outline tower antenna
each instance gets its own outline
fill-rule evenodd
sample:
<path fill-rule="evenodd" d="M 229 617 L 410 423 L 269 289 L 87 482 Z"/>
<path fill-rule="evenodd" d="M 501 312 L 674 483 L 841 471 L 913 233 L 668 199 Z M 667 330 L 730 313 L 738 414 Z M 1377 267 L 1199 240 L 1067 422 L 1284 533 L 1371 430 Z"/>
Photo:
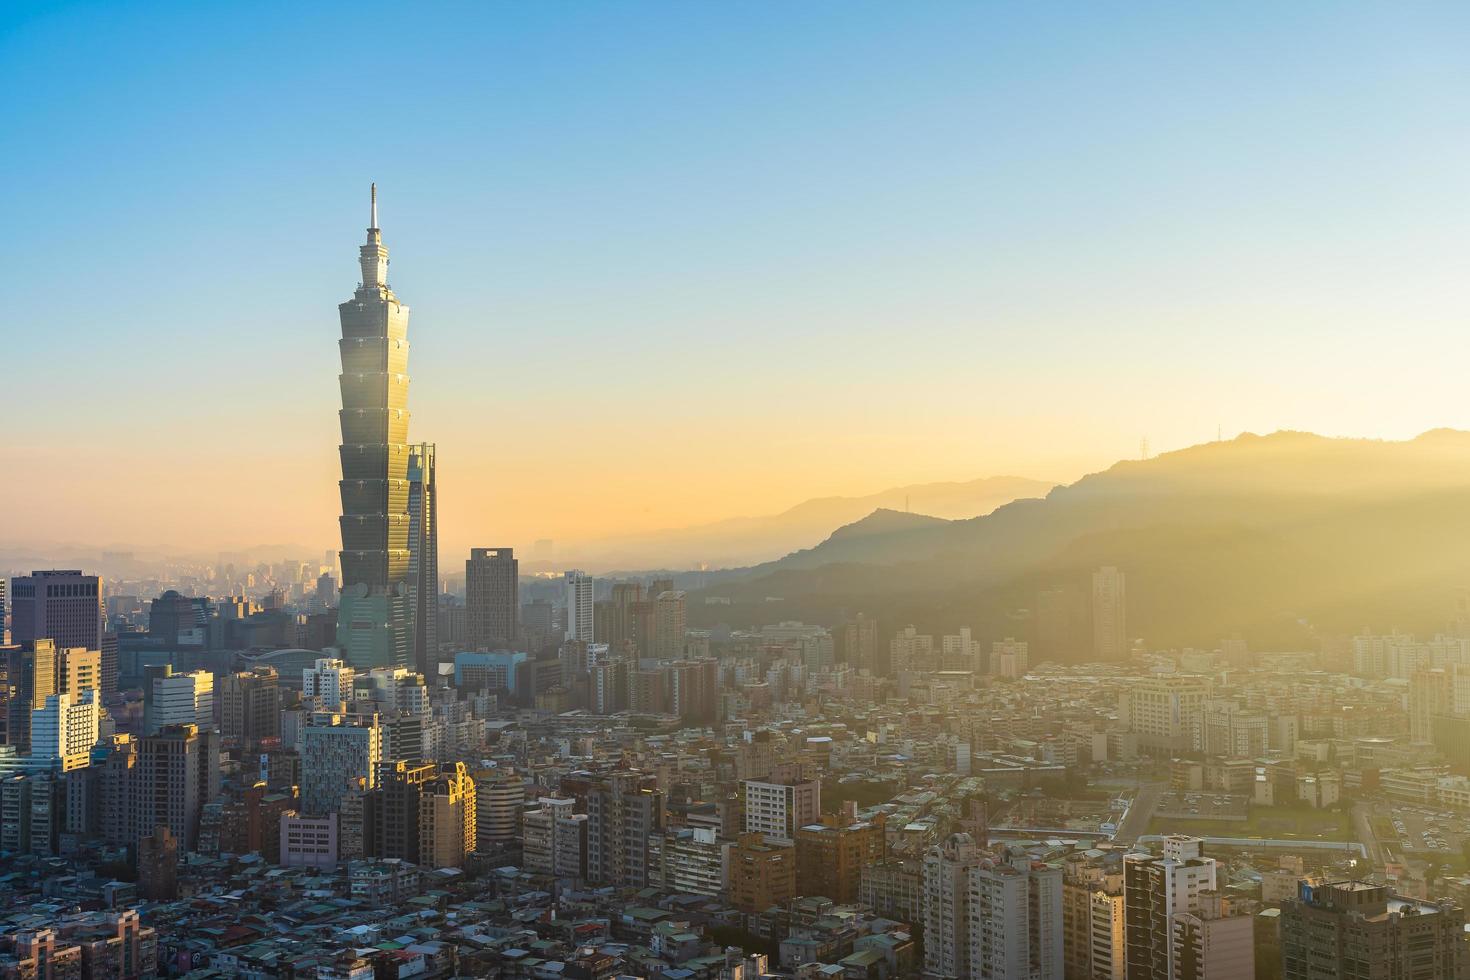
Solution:
<path fill-rule="evenodd" d="M 376 183 L 371 183 L 371 219 L 370 228 L 377 229 L 378 225 L 376 191 Z"/>

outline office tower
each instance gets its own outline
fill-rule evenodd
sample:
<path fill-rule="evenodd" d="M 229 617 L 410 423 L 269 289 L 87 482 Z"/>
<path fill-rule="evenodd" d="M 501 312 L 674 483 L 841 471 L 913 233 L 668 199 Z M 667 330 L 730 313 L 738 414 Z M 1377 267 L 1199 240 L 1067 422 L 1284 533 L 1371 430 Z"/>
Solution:
<path fill-rule="evenodd" d="M 340 659 L 332 658 L 321 658 L 316 660 L 314 667 L 303 669 L 303 701 L 313 701 L 320 707 L 333 711 L 343 702 L 353 700 L 354 670 Z"/>
<path fill-rule="evenodd" d="M 420 847 L 417 863 L 424 868 L 459 868 L 464 866 L 467 857 L 477 847 L 477 786 L 463 762 L 442 763 L 433 778 L 423 786 L 419 799 Z"/>
<path fill-rule="evenodd" d="M 57 690 L 76 695 L 88 690 L 101 690 L 101 651 L 77 647 L 59 650 L 56 658 L 57 668 Z"/>
<path fill-rule="evenodd" d="M 466 645 L 473 650 L 498 650 L 516 647 L 519 637 L 519 588 L 518 563 L 512 548 L 474 548 L 466 562 Z"/>
<path fill-rule="evenodd" d="M 150 735 L 158 733 L 165 727 L 192 724 L 203 730 L 214 730 L 214 693 L 212 672 L 202 670 L 176 674 L 169 665 L 146 668 L 146 684 L 144 692 L 144 733 Z"/>
<path fill-rule="evenodd" d="M 242 745 L 256 745 L 262 740 L 279 738 L 281 733 L 281 692 L 277 671 L 271 666 L 257 666 L 251 670 L 233 673 L 223 678 L 218 692 L 221 708 L 220 731 L 222 738 Z"/>
<path fill-rule="evenodd" d="M 842 655 L 844 660 L 855 669 L 861 670 L 865 669 L 872 673 L 882 673 L 882 666 L 879 662 L 878 621 L 860 613 L 852 620 L 843 625 Z"/>
<path fill-rule="evenodd" d="M 408 467 L 409 565 L 410 610 L 413 618 L 412 642 L 413 650 L 410 661 L 420 673 L 433 677 L 438 659 L 438 598 L 439 590 L 437 545 L 438 517 L 434 443 L 410 445 Z"/>
<path fill-rule="evenodd" d="M 525 782 L 514 770 L 506 768 L 487 768 L 475 772 L 473 776 L 476 791 L 475 812 L 478 846 L 484 850 L 491 850 L 515 840 L 520 824 L 520 816 L 525 800 Z"/>
<path fill-rule="evenodd" d="M 202 647 L 207 645 L 210 603 L 207 598 L 185 596 L 174 590 L 169 590 L 151 601 L 149 617 L 149 635 L 155 642 L 170 647 Z"/>
<path fill-rule="evenodd" d="M 1178 913 L 1198 913 L 1201 908 L 1201 893 L 1215 891 L 1217 887 L 1217 862 L 1203 855 L 1203 843 L 1199 838 L 1172 836 L 1165 838 L 1162 857 L 1141 853 L 1127 855 L 1124 860 L 1124 901 L 1126 948 L 1126 973 L 1128 980 L 1173 980 L 1174 940 L 1173 920 Z"/>
<path fill-rule="evenodd" d="M 948 835 L 942 844 L 930 847 L 923 857 L 923 913 L 925 956 L 925 968 L 928 973 L 949 977 L 969 977 L 974 975 L 971 967 L 970 870 L 980 864 L 982 856 L 972 837 L 964 832 Z"/>
<path fill-rule="evenodd" d="M 564 638 L 568 640 L 578 640 L 590 643 L 595 641 L 594 632 L 594 579 L 586 573 L 578 570 L 566 571 L 564 577 L 566 612 L 566 627 Z"/>
<path fill-rule="evenodd" d="M 824 896 L 842 905 L 859 901 L 863 867 L 886 860 L 885 818 L 882 814 L 870 821 L 858 821 L 855 804 L 850 804 L 843 814 L 822 814 L 819 823 L 799 827 L 794 837 L 798 875 L 804 894 Z"/>
<path fill-rule="evenodd" d="M 53 693 L 33 710 L 30 725 L 32 759 L 55 771 L 64 772 L 89 766 L 91 749 L 98 742 L 101 713 L 100 696 L 95 688 L 76 693 Z"/>
<path fill-rule="evenodd" d="M 601 775 L 590 785 L 588 795 L 588 857 L 587 877 L 590 883 L 639 888 L 648 886 L 650 872 L 648 854 L 649 836 L 662 830 L 664 812 L 662 792 L 656 789 L 656 777 L 635 771 L 622 770 Z"/>
<path fill-rule="evenodd" d="M 748 779 L 744 783 L 744 832 L 762 834 L 769 840 L 793 842 L 798 828 L 820 822 L 820 779 L 804 780 L 796 777 L 784 782 Z"/>
<path fill-rule="evenodd" d="M 1130 651 L 1126 626 L 1126 585 L 1124 573 L 1115 567 L 1107 565 L 1092 574 L 1092 605 L 1093 657 L 1102 661 L 1115 661 L 1125 659 Z"/>
<path fill-rule="evenodd" d="M 741 833 L 729 852 L 729 893 L 731 905 L 744 913 L 761 913 L 774 906 L 783 907 L 798 894 L 795 850 L 793 844 L 768 842 L 760 833 Z"/>
<path fill-rule="evenodd" d="M 102 582 L 98 576 L 83 575 L 80 570 L 37 570 L 26 576 L 12 579 L 10 593 L 12 642 L 24 645 L 43 638 L 52 640 L 57 648 L 81 647 L 100 651 L 102 631 Z"/>
<path fill-rule="evenodd" d="M 366 854 L 374 857 L 398 859 L 417 863 L 420 852 L 420 799 L 423 789 L 437 774 L 437 766 L 431 762 L 379 762 L 376 768 L 375 786 L 365 799 L 367 814 L 364 823 L 368 831 L 365 843 Z"/>
<path fill-rule="evenodd" d="M 3 691 L 5 715 L 5 744 L 11 745 L 23 752 L 30 747 L 32 712 L 57 690 L 57 651 L 53 641 L 39 638 L 24 645 L 13 644 L 0 651 L 4 658 L 6 682 Z"/>
<path fill-rule="evenodd" d="M 1369 978 L 1388 977 L 1405 980 L 1463 980 L 1467 973 L 1463 909 L 1455 905 L 1430 903 L 1392 894 L 1387 886 L 1360 881 L 1337 881 L 1303 888 L 1299 899 L 1282 904 L 1280 922 L 1283 980 L 1327 980 L 1331 978 Z"/>
<path fill-rule="evenodd" d="M 660 659 L 675 659 L 683 656 L 687 597 L 685 592 L 680 590 L 668 590 L 657 595 L 654 605 L 654 656 Z"/>
<path fill-rule="evenodd" d="M 160 826 L 167 826 L 185 851 L 196 849 L 202 808 L 218 795 L 220 782 L 218 739 L 214 733 L 191 725 L 178 725 L 137 740 L 118 736 L 104 770 L 104 834 L 111 843 L 132 846 Z"/>
<path fill-rule="evenodd" d="M 1132 681 L 1120 698 L 1120 719 L 1125 728 L 1138 735 L 1138 748 L 1145 753 L 1170 757 L 1197 750 L 1196 733 L 1202 729 L 1204 709 L 1211 692 L 1211 679 L 1203 676 L 1177 673 L 1151 675 Z"/>
<path fill-rule="evenodd" d="M 116 692 L 118 688 L 119 646 L 118 636 L 114 631 L 102 634 L 100 654 L 100 685 L 104 697 Z"/>
<path fill-rule="evenodd" d="M 971 976 L 985 980 L 1064 980 L 1062 913 L 1062 869 L 1031 859 L 1022 849 L 1012 848 L 1004 860 L 986 860 L 968 870 L 968 905 Z"/>
<path fill-rule="evenodd" d="M 353 719 L 362 723 L 352 724 L 346 716 L 333 715 L 318 718 L 302 729 L 299 745 L 301 764 L 300 813 L 315 816 L 338 811 L 343 795 L 356 789 L 374 789 L 377 766 L 383 756 L 383 734 L 375 715 Z"/>
<path fill-rule="evenodd" d="M 359 669 L 410 664 L 412 616 L 409 575 L 408 394 L 408 308 L 400 303 L 387 283 L 388 253 L 377 225 L 376 193 L 374 184 L 371 223 L 359 258 L 362 280 L 352 299 L 339 305 L 342 407 L 341 412 L 341 565 L 343 588 L 339 603 L 336 644 L 349 664 Z"/>

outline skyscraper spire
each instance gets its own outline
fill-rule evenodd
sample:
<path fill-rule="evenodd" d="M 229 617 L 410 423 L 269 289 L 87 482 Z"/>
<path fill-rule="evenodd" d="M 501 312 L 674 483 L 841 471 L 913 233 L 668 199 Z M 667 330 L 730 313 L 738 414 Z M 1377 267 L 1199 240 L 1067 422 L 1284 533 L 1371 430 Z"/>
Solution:
<path fill-rule="evenodd" d="M 378 226 L 376 192 L 376 183 L 371 183 L 371 220 L 369 230 L 377 230 Z"/>

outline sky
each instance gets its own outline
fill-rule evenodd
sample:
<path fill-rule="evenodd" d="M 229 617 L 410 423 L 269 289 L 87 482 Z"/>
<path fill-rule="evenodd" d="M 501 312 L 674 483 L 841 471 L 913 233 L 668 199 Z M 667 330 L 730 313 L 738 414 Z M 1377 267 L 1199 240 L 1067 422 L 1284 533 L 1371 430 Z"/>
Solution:
<path fill-rule="evenodd" d="M 1063 481 L 1128 457 L 1255 430 L 1401 438 L 1438 426 L 1470 428 L 1463 339 L 1470 303 L 1470 8 L 1463 4 L 864 3 L 857 0 L 721 3 L 21 3 L 0 4 L 0 269 L 8 479 L 0 482 L 1 537 L 202 551 L 283 542 L 330 548 L 337 538 L 337 304 L 351 297 L 373 180 L 396 293 L 411 307 L 411 438 L 438 444 L 442 551 L 590 537 L 776 511 L 810 497 L 1004 473 Z"/>

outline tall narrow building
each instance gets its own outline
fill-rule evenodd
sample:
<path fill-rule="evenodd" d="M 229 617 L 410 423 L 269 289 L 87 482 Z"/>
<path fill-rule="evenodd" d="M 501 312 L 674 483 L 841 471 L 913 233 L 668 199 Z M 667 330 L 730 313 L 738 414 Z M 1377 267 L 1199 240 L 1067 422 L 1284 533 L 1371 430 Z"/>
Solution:
<path fill-rule="evenodd" d="M 410 574 L 409 462 L 413 450 L 408 443 L 408 307 L 401 304 L 387 283 L 388 250 L 383 244 L 377 219 L 376 188 L 373 184 L 371 224 L 360 252 L 362 280 L 352 299 L 339 305 L 341 329 L 341 479 L 342 594 L 339 606 L 336 642 L 347 662 L 357 669 L 409 666 L 413 626 Z"/>
<path fill-rule="evenodd" d="M 511 547 L 499 548 L 472 548 L 466 564 L 466 646 L 472 650 L 494 650 L 515 648 L 519 634 L 518 562 Z"/>
<path fill-rule="evenodd" d="M 423 443 L 410 447 L 408 481 L 410 593 L 413 621 L 412 639 L 413 651 L 412 661 L 417 671 L 429 678 L 434 677 L 438 660 L 438 619 L 437 488 L 435 473 L 435 444 Z"/>

